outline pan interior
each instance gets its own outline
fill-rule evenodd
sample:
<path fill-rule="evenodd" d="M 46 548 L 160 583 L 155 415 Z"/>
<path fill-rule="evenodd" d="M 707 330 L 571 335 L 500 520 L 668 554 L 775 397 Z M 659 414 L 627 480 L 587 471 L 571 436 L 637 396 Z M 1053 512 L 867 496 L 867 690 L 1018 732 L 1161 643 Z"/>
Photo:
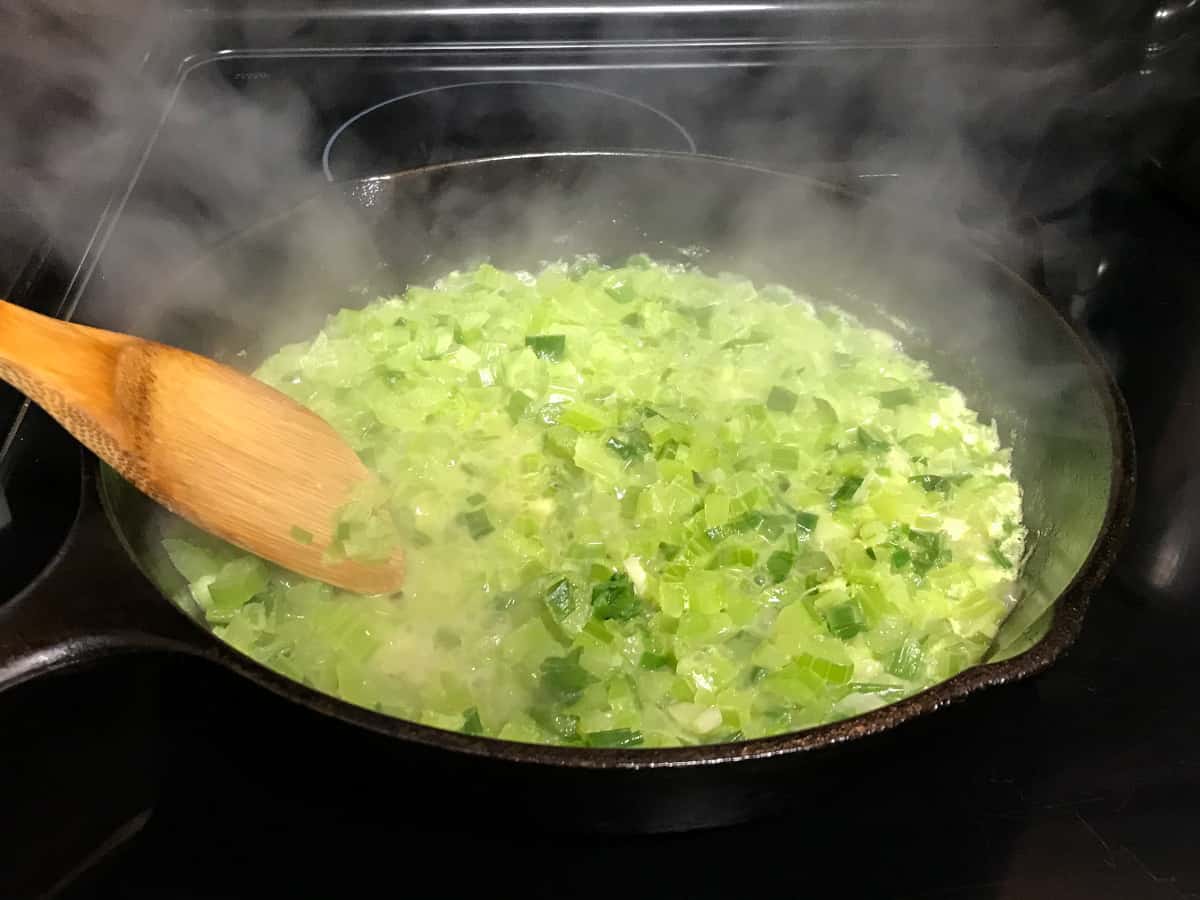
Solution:
<path fill-rule="evenodd" d="M 1036 644 L 1051 624 L 1055 601 L 1083 567 L 1104 525 L 1116 452 L 1105 396 L 1082 345 L 1047 303 L 1008 273 L 957 245 L 949 230 L 817 183 L 699 157 L 607 154 L 569 154 L 460 164 L 350 184 L 315 197 L 285 216 L 256 227 L 194 265 L 152 302 L 94 324 L 124 329 L 249 367 L 286 343 L 314 335 L 328 313 L 433 280 L 449 271 L 486 259 L 503 268 L 533 268 L 543 261 L 590 253 L 610 262 L 638 253 L 786 285 L 818 302 L 832 303 L 899 338 L 910 356 L 927 361 L 938 379 L 961 389 L 972 407 L 997 422 L 1003 444 L 1013 447 L 1013 470 L 1024 491 L 1024 518 L 1031 537 L 1017 588 L 1021 599 L 992 647 L 992 660 L 1008 658 Z M 163 513 L 108 472 L 104 490 L 109 515 L 146 574 L 168 594 L 179 598 L 182 582 L 161 549 L 157 524 Z"/>

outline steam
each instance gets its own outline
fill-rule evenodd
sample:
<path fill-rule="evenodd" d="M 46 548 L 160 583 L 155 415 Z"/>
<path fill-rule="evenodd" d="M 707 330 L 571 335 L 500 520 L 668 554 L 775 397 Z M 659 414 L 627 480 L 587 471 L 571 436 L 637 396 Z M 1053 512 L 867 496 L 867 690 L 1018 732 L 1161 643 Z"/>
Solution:
<path fill-rule="evenodd" d="M 921 234 L 942 235 L 964 223 L 1007 238 L 1016 210 L 1044 213 L 1083 196 L 1099 167 L 1083 160 L 1053 183 L 1035 178 L 1039 150 L 1064 110 L 1116 95 L 1102 69 L 1119 49 L 1048 5 L 1031 2 L 935 4 L 864 4 L 870 15 L 853 24 L 856 42 L 837 32 L 839 11 L 772 19 L 766 10 L 732 27 L 738 35 L 772 21 L 780 66 L 762 67 L 737 46 L 680 45 L 651 61 L 671 63 L 650 76 L 631 62 L 633 50 L 588 56 L 592 69 L 517 75 L 498 64 L 492 72 L 404 74 L 399 56 L 389 71 L 377 56 L 359 63 L 333 56 L 310 62 L 324 73 L 303 87 L 271 73 L 287 67 L 279 57 L 257 69 L 228 60 L 194 64 L 181 78 L 166 47 L 197 47 L 206 36 L 170 20 L 144 19 L 132 4 L 111 4 L 96 18 L 65 0 L 5 1 L 8 24 L 0 46 L 15 89 L 4 101 L 6 128 L 0 136 L 0 170 L 52 235 L 64 264 L 78 269 L 79 318 L 218 354 L 254 356 L 312 332 L 331 305 L 367 302 L 380 284 L 427 280 L 438 274 L 425 258 L 404 256 L 423 234 L 451 232 L 483 211 L 497 227 L 494 250 L 518 254 L 520 240 L 572 233 L 554 189 L 510 198 L 512 209 L 466 187 L 426 205 L 419 196 L 390 246 L 378 246 L 367 215 L 351 215 L 327 189 L 321 154 L 329 136 L 363 110 L 425 85 L 491 80 L 587 83 L 586 92 L 632 97 L 632 105 L 659 111 L 684 130 L 700 152 L 740 157 L 774 168 L 839 179 L 871 194 L 905 233 L 895 240 L 836 204 L 792 210 L 806 239 L 803 260 L 853 259 L 877 248 L 903 279 L 875 279 L 875 297 L 858 290 L 859 305 L 902 303 L 896 284 L 905 281 L 982 296 L 987 286 L 964 284 L 921 255 Z M 517 86 L 503 94 L 510 108 L 490 109 L 452 98 L 441 111 L 468 117 L 455 126 L 388 108 L 389 125 L 347 129 L 340 151 L 373 153 L 376 165 L 444 160 L 447 138 L 526 136 L 526 144 L 498 147 L 503 151 L 609 146 L 657 149 L 673 131 L 649 132 L 628 126 L 629 103 L 598 104 L 586 123 L 543 105 L 548 92 Z M 696 222 L 722 223 L 731 259 L 753 274 L 766 249 L 777 260 L 797 259 L 771 203 L 772 180 L 753 181 L 764 192 L 718 207 L 701 179 L 685 199 Z M 941 328 L 943 354 L 984 362 L 1018 339 L 1014 307 L 985 301 L 955 304 L 943 294 L 938 312 L 963 329 Z M 662 8 L 658 17 L 630 13 L 587 35 L 595 39 L 678 38 L 703 25 L 703 11 Z M 271 228 L 252 270 L 229 271 L 211 252 L 220 242 L 303 202 L 308 211 L 286 227 Z M 1041 408 L 1074 388 L 1051 360 L 1027 358 L 1028 396 Z M 603 175 L 570 185 L 576 196 L 612 197 L 622 186 Z M 181 299 L 170 288 L 184 271 L 208 288 Z M 322 295 L 309 275 L 319 269 L 325 284 L 342 281 L 336 296 Z M 547 259 L 564 246 L 552 242 L 523 252 Z M 454 29 L 454 15 L 444 9 L 430 28 Z M 490 143 L 465 141 L 464 155 L 487 154 Z M 241 36 L 249 48 L 267 40 L 248 26 Z M 277 21 L 268 25 L 270 43 L 287 46 Z M 562 20 L 539 37 L 559 39 Z M 923 297 L 909 298 L 909 311 L 919 315 Z M 631 239 L 645 232 L 631 221 Z"/>

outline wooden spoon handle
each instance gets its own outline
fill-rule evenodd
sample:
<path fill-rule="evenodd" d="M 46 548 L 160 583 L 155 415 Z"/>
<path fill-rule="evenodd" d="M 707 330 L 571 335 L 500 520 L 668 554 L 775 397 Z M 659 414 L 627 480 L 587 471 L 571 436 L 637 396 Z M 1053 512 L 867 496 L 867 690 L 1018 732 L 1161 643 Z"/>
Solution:
<path fill-rule="evenodd" d="M 42 406 L 72 434 L 151 498 L 215 535 L 288 568 L 364 594 L 398 590 L 404 576 L 404 556 L 398 549 L 390 560 L 379 564 L 327 558 L 326 550 L 333 545 L 336 518 L 354 487 L 370 476 L 362 461 L 329 424 L 286 395 L 251 377 L 193 353 L 138 338 L 56 320 L 0 301 L 0 376 Z"/>
<path fill-rule="evenodd" d="M 137 338 L 70 323 L 44 316 L 5 301 L 0 301 L 0 378 L 12 385 L 45 409 L 79 440 L 111 464 L 123 469 L 133 442 L 127 423 L 118 406 L 120 396 L 137 386 L 117 384 L 122 354 L 143 343 Z"/>

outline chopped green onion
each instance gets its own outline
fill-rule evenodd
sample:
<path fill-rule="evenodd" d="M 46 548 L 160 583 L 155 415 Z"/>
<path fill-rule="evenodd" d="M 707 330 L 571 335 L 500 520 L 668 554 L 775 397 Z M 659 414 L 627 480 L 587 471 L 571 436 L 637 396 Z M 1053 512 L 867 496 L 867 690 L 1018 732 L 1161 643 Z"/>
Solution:
<path fill-rule="evenodd" d="M 649 670 L 654 670 L 666 668 L 674 668 L 676 664 L 676 660 L 672 654 L 661 654 L 650 651 L 644 651 L 639 660 L 639 665 L 642 669 Z"/>
<path fill-rule="evenodd" d="M 804 542 L 808 541 L 816 527 L 819 517 L 817 514 L 805 511 L 801 511 L 796 514 L 796 534 L 799 541 Z"/>
<path fill-rule="evenodd" d="M 575 603 L 571 584 L 565 577 L 555 582 L 546 593 L 545 602 L 555 620 L 560 622 L 568 617 L 575 610 Z"/>
<path fill-rule="evenodd" d="M 557 334 L 555 335 L 543 335 L 527 336 L 524 343 L 540 358 L 559 362 L 564 356 L 566 339 L 565 335 Z"/>
<path fill-rule="evenodd" d="M 522 418 L 529 408 L 532 401 L 530 397 L 521 391 L 515 391 L 510 397 L 506 406 L 506 410 L 511 420 L 515 423 Z"/>
<path fill-rule="evenodd" d="M 597 748 L 622 748 L 640 746 L 643 742 L 643 734 L 639 731 L 626 728 L 621 728 L 588 733 L 584 735 L 584 742 L 587 746 Z"/>
<path fill-rule="evenodd" d="M 866 426 L 860 426 L 857 430 L 857 440 L 860 447 L 869 452 L 883 452 L 889 449 L 890 443 L 884 438 L 874 433 Z"/>
<path fill-rule="evenodd" d="M 463 723 L 460 730 L 464 733 L 470 735 L 483 735 L 484 729 L 477 708 L 471 707 L 463 713 Z"/>
<path fill-rule="evenodd" d="M 992 541 L 988 549 L 989 557 L 1000 566 L 1005 569 L 1013 569 L 1013 564 L 1004 553 L 997 541 Z"/>
<path fill-rule="evenodd" d="M 783 581 L 791 571 L 795 559 L 794 554 L 786 551 L 775 551 L 768 557 L 767 568 L 773 582 L 777 584 Z"/>
<path fill-rule="evenodd" d="M 949 490 L 950 484 L 948 480 L 941 476 L 929 474 L 915 476 L 909 477 L 909 482 L 920 486 L 927 492 L 935 492 L 933 491 L 946 492 Z"/>
<path fill-rule="evenodd" d="M 915 677 L 924 657 L 924 653 L 919 642 L 910 638 L 897 647 L 888 658 L 885 667 L 889 673 L 899 678 L 911 679 Z"/>
<path fill-rule="evenodd" d="M 639 429 L 623 435 L 615 435 L 606 440 L 606 446 L 624 459 L 629 460 L 641 458 L 650 451 L 650 440 L 646 432 Z"/>
<path fill-rule="evenodd" d="M 864 480 L 862 476 L 848 476 L 831 497 L 830 507 L 834 509 L 852 500 L 862 485 Z"/>
<path fill-rule="evenodd" d="M 883 392 L 878 395 L 881 404 L 884 408 L 893 409 L 903 405 L 909 405 L 914 403 L 916 399 L 914 392 L 908 388 L 900 388 Z"/>
<path fill-rule="evenodd" d="M 593 585 L 591 595 L 593 610 L 598 618 L 625 620 L 633 618 L 640 611 L 641 605 L 634 591 L 630 578 L 625 573 L 614 573 L 607 581 Z"/>
<path fill-rule="evenodd" d="M 767 408 L 773 411 L 787 413 L 793 412 L 798 402 L 798 395 L 790 390 L 780 386 L 774 386 L 769 391 L 766 403 Z"/>
<path fill-rule="evenodd" d="M 474 509 L 461 514 L 461 520 L 473 540 L 478 540 L 495 531 L 485 509 Z"/>
<path fill-rule="evenodd" d="M 577 648 L 563 657 L 547 657 L 540 665 L 541 684 L 551 698 L 557 702 L 566 705 L 574 702 L 580 697 L 587 686 L 595 682 L 595 678 L 580 665 L 581 648 Z"/>
<path fill-rule="evenodd" d="M 858 602 L 853 599 L 834 606 L 825 611 L 825 619 L 830 632 L 835 636 L 844 640 L 848 640 L 866 629 L 867 625 L 863 611 Z"/>
<path fill-rule="evenodd" d="M 564 713 L 542 707 L 534 707 L 529 710 L 530 717 L 534 722 L 553 736 L 565 742 L 574 742 L 579 739 L 578 728 L 580 719 L 576 715 Z"/>

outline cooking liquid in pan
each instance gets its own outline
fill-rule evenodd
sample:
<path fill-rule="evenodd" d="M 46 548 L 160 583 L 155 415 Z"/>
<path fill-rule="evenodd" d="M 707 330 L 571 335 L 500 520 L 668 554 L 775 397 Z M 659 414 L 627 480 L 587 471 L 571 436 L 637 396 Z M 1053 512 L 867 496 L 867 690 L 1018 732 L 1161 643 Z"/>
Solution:
<path fill-rule="evenodd" d="M 167 553 L 188 584 L 176 600 L 200 611 L 219 637 L 280 673 L 353 703 L 432 726 L 521 741 L 608 747 L 673 746 L 761 737 L 818 725 L 874 709 L 952 676 L 982 658 L 1015 601 L 1010 595 L 1024 543 L 1020 491 L 996 431 L 887 336 L 828 306 L 818 310 L 786 288 L 635 258 L 612 269 L 588 258 L 548 266 L 535 275 L 483 266 L 334 317 L 314 340 L 285 347 L 261 365 L 258 375 L 327 418 L 382 478 L 342 514 L 337 552 L 362 559 L 385 558 L 396 544 L 406 547 L 408 574 L 402 594 L 364 598 L 334 591 L 185 530 L 166 540 Z"/>

